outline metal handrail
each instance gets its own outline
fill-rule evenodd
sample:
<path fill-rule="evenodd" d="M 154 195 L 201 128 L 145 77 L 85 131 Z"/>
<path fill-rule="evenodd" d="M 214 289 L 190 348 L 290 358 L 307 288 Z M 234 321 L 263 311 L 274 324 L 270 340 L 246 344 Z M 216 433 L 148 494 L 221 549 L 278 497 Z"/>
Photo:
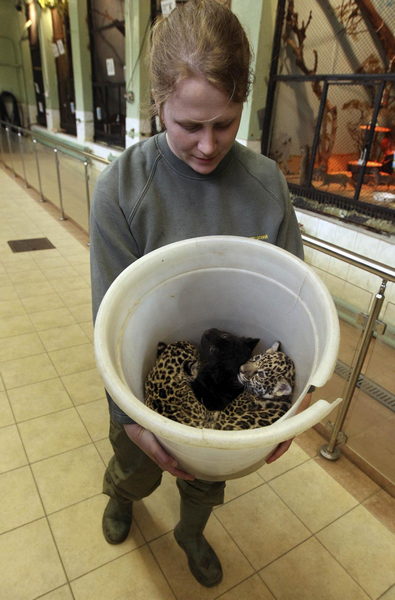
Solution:
<path fill-rule="evenodd" d="M 14 125 L 6 121 L 0 120 L 0 125 L 7 127 L 35 138 L 39 141 L 47 144 L 50 143 L 57 147 L 63 148 L 74 153 L 78 154 L 82 157 L 97 161 L 107 165 L 111 162 L 107 159 L 98 156 L 92 153 L 87 152 L 83 151 L 57 139 L 52 138 L 34 130 L 27 129 L 19 126 Z"/>
<path fill-rule="evenodd" d="M 354 266 L 358 267 L 379 277 L 395 283 L 395 269 L 387 265 L 373 260 L 349 250 L 312 236 L 306 234 L 302 234 L 302 238 L 304 245 L 313 249 L 317 250 L 348 263 Z"/>
<path fill-rule="evenodd" d="M 373 300 L 370 313 L 367 317 L 360 346 L 346 386 L 343 401 L 336 420 L 333 426 L 332 434 L 329 443 L 321 447 L 320 452 L 325 459 L 333 461 L 338 459 L 340 455 L 337 444 L 344 442 L 348 438 L 340 431 L 343 425 L 369 348 L 380 311 L 383 305 L 386 286 L 388 281 L 395 282 L 395 269 L 391 267 L 336 245 L 303 233 L 302 238 L 304 245 L 368 272 L 382 279 L 379 289 Z M 57 151 L 59 146 L 80 155 L 84 158 L 86 190 L 88 214 L 90 210 L 89 180 L 87 159 L 107 164 L 111 164 L 109 160 L 98 157 L 94 154 L 79 150 L 65 143 L 53 140 L 57 172 L 61 212 L 61 220 L 65 219 L 63 209 L 61 184 Z M 21 155 L 26 188 L 27 184 L 21 140 L 22 132 L 33 137 L 37 166 L 41 198 L 43 200 L 40 178 L 40 174 L 36 144 L 37 139 L 41 138 L 47 144 L 50 138 L 35 131 L 28 130 L 0 120 L 0 124 L 5 125 L 12 169 L 15 177 L 15 172 L 10 141 L 10 128 L 17 131 L 21 148 Z M 2 143 L 1 150 L 4 166 L 6 166 L 4 158 Z"/>

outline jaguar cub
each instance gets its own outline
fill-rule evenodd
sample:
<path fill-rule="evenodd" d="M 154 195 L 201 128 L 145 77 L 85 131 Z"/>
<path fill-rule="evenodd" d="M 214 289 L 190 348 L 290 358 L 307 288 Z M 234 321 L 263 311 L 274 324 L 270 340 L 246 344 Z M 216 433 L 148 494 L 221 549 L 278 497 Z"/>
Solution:
<path fill-rule="evenodd" d="M 202 340 L 202 359 L 196 346 L 185 341 L 168 344 L 158 343 L 158 356 L 156 364 L 149 374 L 145 386 L 145 402 L 147 406 L 166 417 L 184 424 L 201 428 L 228 430 L 236 430 L 256 428 L 270 425 L 284 414 L 291 406 L 292 391 L 295 380 L 295 369 L 292 360 L 277 348 L 281 345 L 277 342 L 263 354 L 253 357 L 240 365 L 240 356 L 235 360 L 224 349 L 229 350 L 232 345 L 242 354 L 241 349 L 245 345 L 252 350 L 259 340 L 248 338 L 237 338 L 243 340 L 240 346 L 233 335 L 213 329 L 204 333 Z M 211 379 L 210 363 L 216 367 L 219 361 L 229 366 L 229 380 L 222 376 L 222 372 L 214 370 L 214 375 Z M 203 396 L 206 392 L 213 402 L 214 409 L 210 410 L 204 405 Z M 195 394 L 192 387 L 198 379 L 199 385 L 194 389 L 203 390 L 203 394 Z M 223 384 L 226 389 L 226 397 L 221 397 Z M 212 354 L 212 361 L 207 360 Z M 229 401 L 229 395 L 234 398 Z M 219 410 L 216 406 L 224 407 Z"/>

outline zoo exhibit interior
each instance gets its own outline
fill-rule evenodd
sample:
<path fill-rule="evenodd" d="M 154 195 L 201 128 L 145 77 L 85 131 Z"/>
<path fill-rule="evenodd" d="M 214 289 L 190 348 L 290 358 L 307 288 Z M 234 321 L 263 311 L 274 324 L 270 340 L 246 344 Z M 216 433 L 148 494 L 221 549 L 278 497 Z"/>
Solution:
<path fill-rule="evenodd" d="M 317 442 L 312 452 L 335 479 L 345 458 L 370 478 L 385 495 L 382 505 L 389 506 L 389 515 L 383 521 L 394 534 L 395 483 L 395 3 L 391 0 L 219 0 L 234 11 L 248 32 L 254 51 L 254 84 L 242 118 L 237 141 L 275 160 L 286 178 L 303 237 L 306 261 L 326 284 L 338 312 L 341 334 L 339 355 L 332 378 L 313 394 L 313 404 L 322 398 L 330 403 L 343 396 L 343 402 L 312 430 Z M 73 286 L 76 278 L 67 279 L 71 267 L 82 281 L 70 308 L 72 321 L 52 324 L 51 328 L 77 322 L 91 346 L 93 340 L 89 291 L 89 213 L 94 185 L 101 171 L 128 147 L 158 132 L 161 124 L 147 116 L 150 97 L 145 56 L 153 22 L 163 14 L 164 19 L 175 3 L 145 0 L 0 0 L 0 155 L 5 191 L 16 185 L 15 201 L 8 200 L 0 210 L 1 244 L 18 239 L 52 237 L 56 228 L 63 232 L 53 243 L 57 253 L 71 231 L 85 252 L 81 265 L 65 254 L 65 285 Z M 7 366 L 14 354 L 0 358 L 6 406 L 0 414 L 0 432 L 16 427 L 24 443 L 29 423 L 73 405 L 65 403 L 59 408 L 43 408 L 41 413 L 28 409 L 28 422 L 18 406 L 18 383 L 8 383 Z M 0 309 L 7 302 L 32 307 L 15 285 L 15 295 L 7 296 L 12 281 L 23 283 L 23 264 L 30 265 L 39 252 L 32 251 L 4 257 L 5 280 Z M 32 322 L 40 323 L 39 316 L 56 310 L 55 295 L 72 291 L 62 287 L 60 281 L 46 300 L 44 284 L 34 283 L 33 274 L 28 294 L 43 301 Z M 77 412 L 88 429 L 100 430 L 92 440 L 104 449 L 107 424 L 105 401 L 99 394 L 91 404 L 97 407 L 91 423 L 85 424 L 83 410 Z M 56 224 L 40 231 L 33 220 L 21 227 L 23 219 L 35 211 L 23 208 L 22 193 Z M 394 599 L 383 592 L 395 582 L 393 576 L 385 588 L 369 592 L 371 598 Z M 66 569 L 70 581 L 80 576 L 78 561 Z M 76 586 L 71 588 L 77 600 L 89 597 Z M 38 451 L 27 458 L 37 476 L 32 455 L 47 458 Z M 28 464 L 23 462 L 4 467 L 4 472 Z M 19 597 L 36 598 L 45 592 L 41 592 Z M 0 333 L 7 340 L 17 333 Z M 108 449 L 102 451 L 103 460 L 109 458 Z M 16 319 L 19 312 L 3 313 Z M 52 259 L 48 248 L 43 261 Z M 344 594 L 338 597 L 368 598 Z"/>

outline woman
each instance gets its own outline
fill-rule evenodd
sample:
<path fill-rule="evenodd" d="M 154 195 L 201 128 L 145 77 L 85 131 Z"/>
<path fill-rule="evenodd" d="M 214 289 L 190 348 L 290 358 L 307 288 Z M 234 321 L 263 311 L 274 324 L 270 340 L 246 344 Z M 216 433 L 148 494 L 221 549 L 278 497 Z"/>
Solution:
<path fill-rule="evenodd" d="M 156 109 L 166 132 L 130 147 L 102 173 L 96 185 L 91 212 L 91 266 L 94 317 L 106 291 L 114 279 L 131 263 L 148 252 L 175 241 L 200 236 L 224 234 L 258 238 L 277 245 L 302 258 L 303 253 L 298 224 L 289 198 L 286 182 L 275 163 L 235 142 L 243 107 L 250 85 L 250 47 L 244 31 L 234 14 L 213 0 L 189 0 L 182 8 L 178 8 L 154 27 L 150 60 L 151 85 Z M 202 585 L 211 587 L 222 581 L 222 569 L 218 558 L 202 534 L 213 507 L 223 502 L 225 482 L 204 482 L 178 469 L 177 463 L 162 448 L 151 433 L 132 421 L 108 395 L 111 419 L 110 438 L 115 452 L 104 477 L 104 492 L 111 497 L 103 517 L 103 532 L 108 543 L 121 543 L 128 535 L 132 518 L 132 503 L 151 494 L 160 484 L 162 472 L 167 471 L 176 477 L 181 497 L 181 518 L 174 532 L 176 540 L 186 553 L 191 572 Z M 282 443 L 268 462 L 277 459 L 290 445 L 290 441 Z"/>

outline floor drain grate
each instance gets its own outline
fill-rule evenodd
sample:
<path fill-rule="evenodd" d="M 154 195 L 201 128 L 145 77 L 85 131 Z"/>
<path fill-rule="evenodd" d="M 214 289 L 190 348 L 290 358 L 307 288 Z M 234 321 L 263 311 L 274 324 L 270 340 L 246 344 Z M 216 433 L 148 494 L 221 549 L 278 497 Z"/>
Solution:
<path fill-rule="evenodd" d="M 377 401 L 384 405 L 395 413 L 395 395 L 390 392 L 372 380 L 360 373 L 357 383 L 357 387 Z M 335 373 L 347 380 L 348 380 L 351 370 L 350 366 L 338 359 L 335 370 Z"/>
<path fill-rule="evenodd" d="M 54 249 L 55 247 L 49 240 L 48 238 L 35 238 L 37 239 L 16 240 L 8 241 L 8 243 L 14 253 L 48 249 Z"/>

